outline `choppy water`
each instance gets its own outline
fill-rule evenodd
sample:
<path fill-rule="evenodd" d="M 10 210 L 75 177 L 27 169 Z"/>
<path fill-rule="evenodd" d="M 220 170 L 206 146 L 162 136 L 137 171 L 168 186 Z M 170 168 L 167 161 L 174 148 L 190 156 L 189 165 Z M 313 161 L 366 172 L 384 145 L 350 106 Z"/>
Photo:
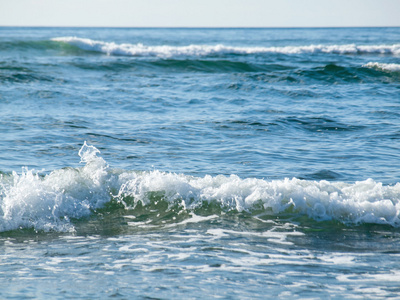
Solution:
<path fill-rule="evenodd" d="M 0 271 L 2 298 L 183 298 L 321 298 L 400 298 L 400 173 L 399 169 L 400 129 L 400 28 L 282 29 L 172 29 L 4 28 L 0 30 Z"/>

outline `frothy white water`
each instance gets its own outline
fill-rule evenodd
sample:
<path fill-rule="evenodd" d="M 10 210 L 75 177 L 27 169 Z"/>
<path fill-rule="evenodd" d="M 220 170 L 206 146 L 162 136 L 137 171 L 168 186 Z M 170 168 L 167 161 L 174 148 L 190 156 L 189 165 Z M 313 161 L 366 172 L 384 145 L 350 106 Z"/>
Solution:
<path fill-rule="evenodd" d="M 21 174 L 13 172 L 11 176 L 2 175 L 0 179 L 0 231 L 6 231 L 21 228 L 34 228 L 38 230 L 74 231 L 70 218 L 80 218 L 90 215 L 93 209 L 101 207 L 111 199 L 107 188 L 111 179 L 107 172 L 107 166 L 104 160 L 96 155 L 99 151 L 95 148 L 85 143 L 79 153 L 82 162 L 87 164 L 81 169 L 68 168 L 57 170 L 43 177 L 33 170 L 23 169 Z"/>
<path fill-rule="evenodd" d="M 140 43 L 136 44 L 131 44 L 127 43 L 119 44 L 112 42 L 107 42 L 75 37 L 60 37 L 51 39 L 54 41 L 67 43 L 84 50 L 104 53 L 108 55 L 135 56 L 149 56 L 164 57 L 187 56 L 202 56 L 220 54 L 246 54 L 269 53 L 294 54 L 309 53 L 353 54 L 379 54 L 400 55 L 400 44 L 388 45 L 357 45 L 353 44 L 341 45 L 319 45 L 297 46 L 271 47 L 238 47 L 222 45 L 203 45 L 171 46 L 166 45 L 156 46 L 147 46 Z"/>
<path fill-rule="evenodd" d="M 269 180 L 252 178 L 242 179 L 235 175 L 195 177 L 185 175 L 155 171 L 144 172 L 124 171 L 117 173 L 110 169 L 102 158 L 96 155 L 100 152 L 96 148 L 85 143 L 79 153 L 81 160 L 86 165 L 78 169 L 69 168 L 57 170 L 45 176 L 40 176 L 31 170 L 23 169 L 21 174 L 2 175 L 0 179 L 0 232 L 22 228 L 33 228 L 37 230 L 74 231 L 72 218 L 77 219 L 91 215 L 94 210 L 102 207 L 113 198 L 118 199 L 125 204 L 127 209 L 134 209 L 135 205 L 125 203 L 126 197 L 133 197 L 135 203 L 140 202 L 144 205 L 149 204 L 151 195 L 156 193 L 164 200 L 174 204 L 179 203 L 185 209 L 189 210 L 200 207 L 205 202 L 212 202 L 227 210 L 249 211 L 262 209 L 272 214 L 289 213 L 296 215 L 306 215 L 315 220 L 337 220 L 349 225 L 364 223 L 387 224 L 396 227 L 400 227 L 400 182 L 393 186 L 385 186 L 371 179 L 350 184 L 342 182 L 310 181 L 297 179 Z"/>
<path fill-rule="evenodd" d="M 400 64 L 390 63 L 392 64 L 374 62 L 370 62 L 366 64 L 362 67 L 372 68 L 381 70 L 386 71 L 400 72 Z"/>
<path fill-rule="evenodd" d="M 227 177 L 220 175 L 215 177 L 207 176 L 201 178 L 175 174 L 153 171 L 140 174 L 134 173 L 127 173 L 121 174 L 120 179 L 123 183 L 120 189 L 120 193 L 125 196 L 131 196 L 145 203 L 149 201 L 146 195 L 150 192 L 159 191 L 165 192 L 165 197 L 170 201 L 182 200 L 182 204 L 188 209 L 193 209 L 204 201 L 210 202 L 217 201 L 223 207 L 240 211 L 250 211 L 260 205 L 266 210 L 276 214 L 288 211 L 298 214 L 304 214 L 316 220 L 337 220 L 349 224 L 369 223 L 388 224 L 395 226 L 400 226 L 400 183 L 393 186 L 385 186 L 371 179 L 350 184 L 342 182 L 313 181 L 301 180 L 296 178 L 270 181 L 252 178 L 242 179 L 235 175 Z"/>

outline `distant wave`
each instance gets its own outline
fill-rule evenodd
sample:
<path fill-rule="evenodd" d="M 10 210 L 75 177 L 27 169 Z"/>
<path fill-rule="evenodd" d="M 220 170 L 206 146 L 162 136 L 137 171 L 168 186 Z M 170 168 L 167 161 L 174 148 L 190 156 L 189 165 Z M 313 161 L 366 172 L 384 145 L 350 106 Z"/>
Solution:
<path fill-rule="evenodd" d="M 96 213 L 97 209 L 106 209 L 112 214 L 112 203 L 122 209 L 135 210 L 137 206 L 150 207 L 149 213 L 158 214 L 157 209 L 168 209 L 170 205 L 185 211 L 199 210 L 210 205 L 224 211 L 267 213 L 273 215 L 288 214 L 308 217 L 317 221 L 334 220 L 349 225 L 366 223 L 383 224 L 400 227 L 400 183 L 393 186 L 385 186 L 371 179 L 354 183 L 300 180 L 295 178 L 271 181 L 253 178 L 242 179 L 235 175 L 197 177 L 157 171 L 140 172 L 136 171 L 118 171 L 110 169 L 96 148 L 85 143 L 79 152 L 84 167 L 78 169 L 70 168 L 56 170 L 45 176 L 40 176 L 31 170 L 24 169 L 22 173 L 0 174 L 0 232 L 25 228 L 33 228 L 37 230 L 74 231 L 73 219 L 81 219 Z M 158 208 L 159 203 L 167 204 Z M 205 208 L 203 214 L 207 215 Z"/>
<path fill-rule="evenodd" d="M 140 43 L 136 44 L 131 44 L 127 43 L 119 44 L 111 42 L 98 41 L 85 38 L 71 37 L 59 37 L 51 39 L 53 41 L 60 42 L 75 46 L 83 50 L 104 53 L 108 55 L 135 56 L 148 56 L 163 57 L 186 56 L 202 56 L 222 54 L 252 54 L 271 53 L 290 54 L 313 53 L 348 54 L 377 54 L 400 55 L 400 44 L 388 45 L 357 45 L 353 44 L 343 45 L 319 45 L 297 46 L 271 47 L 238 47 L 222 45 L 199 45 L 177 46 L 162 45 L 160 46 L 147 46 Z"/>
<path fill-rule="evenodd" d="M 400 64 L 390 63 L 392 64 L 374 62 L 370 62 L 366 64 L 362 67 L 372 68 L 381 70 L 385 71 L 389 71 L 400 72 Z"/>

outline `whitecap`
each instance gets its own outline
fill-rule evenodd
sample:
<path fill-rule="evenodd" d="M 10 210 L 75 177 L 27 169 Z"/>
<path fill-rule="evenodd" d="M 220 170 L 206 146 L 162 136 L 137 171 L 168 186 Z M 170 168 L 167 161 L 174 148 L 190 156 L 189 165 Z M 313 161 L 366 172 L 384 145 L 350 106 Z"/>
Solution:
<path fill-rule="evenodd" d="M 74 227 L 71 223 L 70 218 L 77 219 L 91 215 L 93 210 L 101 207 L 111 199 L 109 189 L 111 177 L 107 171 L 108 166 L 102 158 L 95 155 L 100 152 L 93 146 L 87 146 L 85 142 L 80 151 L 81 161 L 87 163 L 84 167 L 79 169 L 67 168 L 54 171 L 42 177 L 38 171 L 23 168 L 21 174 L 13 172 L 11 176 L 1 176 L 0 181 L 0 232 L 25 228 L 34 228 L 35 230 L 74 231 Z"/>
<path fill-rule="evenodd" d="M 371 68 L 385 71 L 400 72 L 400 64 L 390 63 L 382 63 L 374 62 L 370 62 L 362 66 L 364 67 Z"/>
<path fill-rule="evenodd" d="M 157 45 L 157 46 L 144 45 L 140 43 L 135 44 L 123 43 L 119 44 L 112 42 L 98 41 L 85 38 L 73 37 L 58 37 L 51 40 L 66 43 L 87 51 L 91 51 L 103 53 L 109 55 L 134 56 L 151 56 L 169 58 L 169 57 L 190 56 L 201 56 L 225 54 L 254 54 L 271 53 L 290 54 L 313 53 L 340 54 L 377 54 L 400 55 L 400 44 L 386 45 L 358 45 L 354 44 L 336 45 L 307 45 L 293 46 L 271 47 L 251 47 L 229 46 L 221 44 L 213 45 L 198 45 L 194 44 L 185 46 Z"/>
<path fill-rule="evenodd" d="M 153 205 L 155 201 L 165 201 L 173 206 L 179 205 L 182 210 L 188 210 L 191 219 L 176 221 L 183 224 L 207 221 L 219 217 L 214 213 L 209 216 L 198 216 L 192 212 L 208 203 L 219 206 L 223 211 L 254 212 L 258 214 L 261 210 L 269 214 L 278 215 L 282 213 L 303 216 L 319 221 L 334 220 L 350 225 L 366 223 L 390 225 L 396 227 L 400 227 L 400 183 L 393 185 L 384 185 L 371 179 L 353 183 L 301 180 L 296 178 L 279 180 L 269 180 L 253 178 L 241 178 L 235 175 L 225 175 L 197 177 L 155 170 L 142 172 L 136 171 L 115 171 L 110 168 L 99 154 L 98 149 L 85 143 L 79 152 L 82 161 L 85 165 L 81 168 L 64 168 L 43 176 L 33 170 L 23 169 L 21 175 L 14 172 L 8 175 L 2 174 L 0 178 L 0 232 L 22 228 L 33 228 L 37 230 L 74 231 L 72 219 L 79 219 L 92 215 L 95 211 L 114 199 L 125 205 L 125 209 L 134 210 L 137 204 Z M 138 222 L 127 222 L 138 227 Z"/>

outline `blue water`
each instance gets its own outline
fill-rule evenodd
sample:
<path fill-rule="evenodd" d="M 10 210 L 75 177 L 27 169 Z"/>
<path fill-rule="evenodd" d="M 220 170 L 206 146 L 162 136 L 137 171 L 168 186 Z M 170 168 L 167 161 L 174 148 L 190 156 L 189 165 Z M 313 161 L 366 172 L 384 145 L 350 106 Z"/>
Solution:
<path fill-rule="evenodd" d="M 0 236 L 0 298 L 50 298 L 223 299 L 302 298 L 398 298 L 400 293 L 400 156 L 400 28 L 242 29 L 27 28 L 1 27 L 0 32 Z"/>

